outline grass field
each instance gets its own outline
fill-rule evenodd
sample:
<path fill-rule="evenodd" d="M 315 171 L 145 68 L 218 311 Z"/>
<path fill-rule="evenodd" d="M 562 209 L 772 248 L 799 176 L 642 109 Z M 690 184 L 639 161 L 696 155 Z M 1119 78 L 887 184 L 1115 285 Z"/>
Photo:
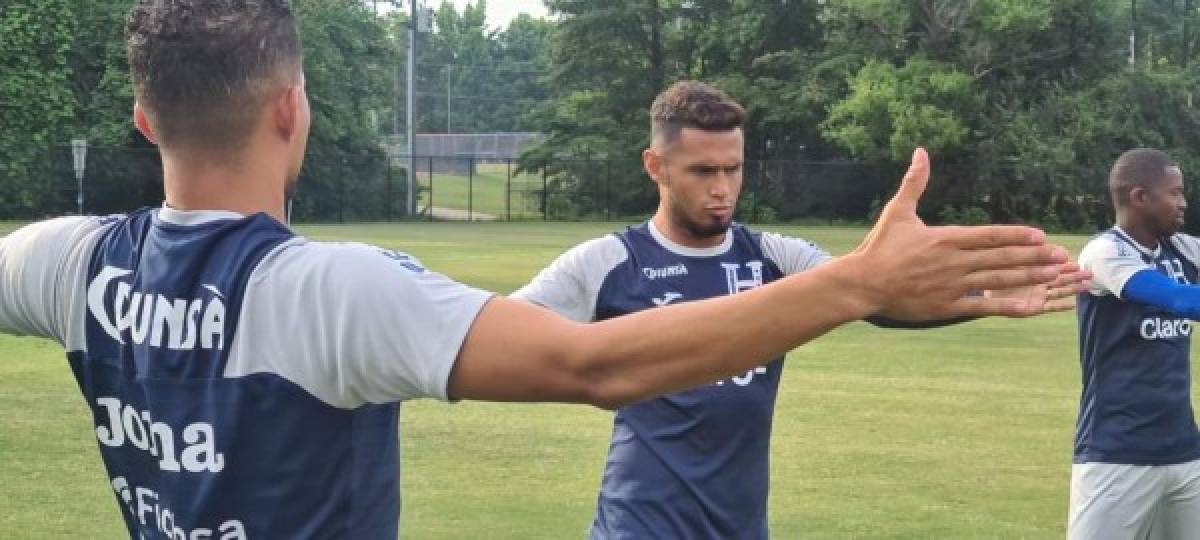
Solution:
<path fill-rule="evenodd" d="M 936 331 L 888 331 L 853 323 L 790 354 L 776 410 L 772 455 L 771 528 L 776 539 L 888 538 L 892 539 L 1061 538 L 1064 533 L 1071 444 L 1079 381 L 1074 315 L 1060 314 L 1033 320 L 985 320 Z M 583 407 L 464 403 L 453 405 L 425 401 L 406 404 L 402 412 L 404 537 L 418 539 L 582 539 L 590 520 L 611 424 L 610 413 Z M 0 538 L 119 538 L 124 531 L 96 451 L 90 420 L 59 348 L 44 341 L 0 336 Z M 299 227 L 304 234 L 323 240 L 352 239 L 409 251 L 431 267 L 462 281 L 506 293 L 517 287 L 567 246 L 617 228 L 619 224 L 450 223 Z M 861 240 L 863 229 L 775 227 L 770 229 L 808 238 L 839 254 Z M 1083 237 L 1056 238 L 1077 253 Z"/>
<path fill-rule="evenodd" d="M 542 177 L 535 174 L 510 174 L 507 164 L 486 164 L 479 164 L 473 178 L 467 176 L 437 173 L 432 174 L 432 190 L 428 189 L 431 183 L 430 177 L 423 173 L 418 175 L 418 183 L 427 190 L 420 193 L 419 207 L 423 209 L 428 206 L 431 198 L 433 207 L 473 212 L 475 219 L 490 217 L 502 219 L 509 215 L 513 219 L 528 219 L 541 218 L 538 201 L 534 193 L 543 189 Z"/>

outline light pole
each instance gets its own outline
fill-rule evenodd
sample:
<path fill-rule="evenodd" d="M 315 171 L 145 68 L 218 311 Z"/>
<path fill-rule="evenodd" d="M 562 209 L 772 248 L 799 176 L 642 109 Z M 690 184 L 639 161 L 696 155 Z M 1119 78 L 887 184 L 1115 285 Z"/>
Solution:
<path fill-rule="evenodd" d="M 415 175 L 415 144 L 414 105 L 416 62 L 416 54 L 418 23 L 418 0 L 410 0 L 409 35 L 409 43 L 407 59 L 407 86 L 406 107 L 407 129 L 407 195 L 406 212 L 409 217 L 413 216 L 416 197 L 414 192 L 416 184 Z"/>
<path fill-rule="evenodd" d="M 88 146 L 87 139 L 83 138 L 71 140 L 74 170 L 77 181 L 77 200 L 78 214 L 83 216 L 84 210 L 84 200 L 83 181 L 86 165 L 86 158 Z"/>
<path fill-rule="evenodd" d="M 1136 66 L 1136 41 L 1137 19 L 1137 0 L 1131 0 L 1131 28 L 1130 37 L 1129 66 L 1132 68 Z"/>

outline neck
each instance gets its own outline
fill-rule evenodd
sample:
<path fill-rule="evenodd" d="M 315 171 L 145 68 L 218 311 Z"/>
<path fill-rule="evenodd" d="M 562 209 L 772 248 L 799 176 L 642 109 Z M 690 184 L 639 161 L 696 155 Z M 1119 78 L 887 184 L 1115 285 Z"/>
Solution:
<path fill-rule="evenodd" d="M 1150 227 L 1144 224 L 1132 219 L 1127 214 L 1122 214 L 1118 216 L 1117 222 L 1118 226 L 1130 236 L 1135 241 L 1139 244 L 1149 249 L 1157 249 L 1159 242 L 1159 234 Z"/>
<path fill-rule="evenodd" d="M 679 245 L 691 248 L 707 248 L 719 245 L 724 241 L 726 232 L 714 236 L 702 237 L 696 236 L 685 228 L 678 225 L 670 216 L 669 211 L 661 203 L 659 208 L 652 220 L 655 226 L 666 238 Z"/>
<path fill-rule="evenodd" d="M 265 213 L 281 223 L 286 223 L 284 189 L 282 183 L 287 173 L 280 165 L 262 160 L 256 161 L 245 159 L 224 159 L 208 155 L 189 155 L 185 156 L 163 151 L 164 185 L 166 204 L 172 208 L 185 211 L 204 210 L 224 210 L 246 215 Z M 248 149 L 243 155 L 263 155 Z"/>

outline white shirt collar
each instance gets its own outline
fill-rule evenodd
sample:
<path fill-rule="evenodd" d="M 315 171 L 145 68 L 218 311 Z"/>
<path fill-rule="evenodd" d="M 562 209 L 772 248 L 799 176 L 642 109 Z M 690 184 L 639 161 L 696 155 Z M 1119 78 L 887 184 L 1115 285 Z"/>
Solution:
<path fill-rule="evenodd" d="M 1114 225 L 1114 229 L 1118 231 L 1123 236 L 1140 252 L 1148 256 L 1155 258 L 1161 254 L 1163 242 L 1169 241 L 1169 238 L 1159 238 L 1159 244 L 1153 251 L 1147 248 L 1138 242 L 1127 232 L 1118 225 Z"/>
<path fill-rule="evenodd" d="M 681 245 L 674 242 L 669 239 L 657 228 L 652 219 L 648 223 L 648 228 L 651 235 L 662 247 L 675 254 L 690 257 L 709 257 L 721 255 L 729 251 L 732 245 L 733 235 L 727 230 L 724 234 L 724 238 L 721 244 L 715 246 L 704 248 L 694 248 Z"/>
<path fill-rule="evenodd" d="M 183 226 L 192 226 L 222 220 L 233 220 L 242 219 L 247 216 L 235 212 L 219 210 L 206 210 L 184 211 L 171 208 L 164 203 L 157 216 L 159 220 L 165 223 Z"/>

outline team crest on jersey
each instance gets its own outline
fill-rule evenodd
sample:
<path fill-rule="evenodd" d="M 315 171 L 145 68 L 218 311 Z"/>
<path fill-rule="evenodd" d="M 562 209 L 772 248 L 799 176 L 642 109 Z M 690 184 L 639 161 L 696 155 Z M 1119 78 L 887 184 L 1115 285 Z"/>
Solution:
<path fill-rule="evenodd" d="M 734 294 L 760 286 L 764 284 L 763 263 L 760 261 L 750 261 L 741 265 L 734 263 L 720 263 L 725 271 L 728 290 L 729 294 Z M 749 274 L 748 279 L 743 279 L 743 266 L 748 270 Z"/>
<path fill-rule="evenodd" d="M 89 312 L 106 334 L 119 343 L 145 344 L 151 347 L 166 347 L 173 350 L 208 349 L 224 349 L 226 311 L 223 294 L 213 285 L 204 284 L 200 298 L 173 298 L 158 294 L 134 290 L 131 284 L 123 279 L 132 274 L 129 270 L 106 265 L 93 279 L 87 288 L 87 301 Z M 111 301 L 107 300 L 110 289 L 114 289 Z"/>

